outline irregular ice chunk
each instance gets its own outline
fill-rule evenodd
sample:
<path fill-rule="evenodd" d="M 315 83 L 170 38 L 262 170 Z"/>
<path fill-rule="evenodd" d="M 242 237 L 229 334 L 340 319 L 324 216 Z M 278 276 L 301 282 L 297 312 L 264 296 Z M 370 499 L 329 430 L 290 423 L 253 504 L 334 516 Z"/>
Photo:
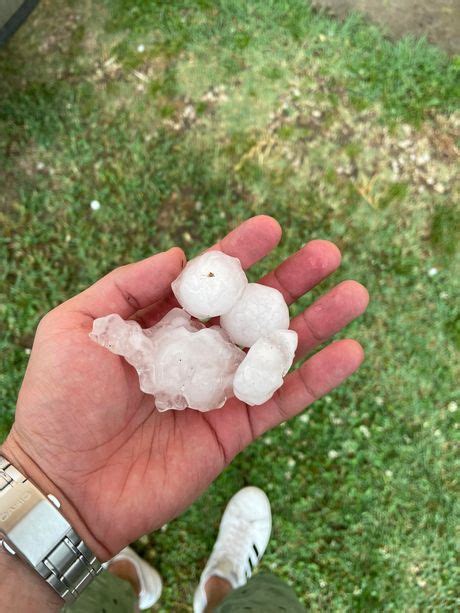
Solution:
<path fill-rule="evenodd" d="M 210 317 L 221 315 L 229 311 L 242 294 L 247 284 L 247 278 L 238 259 L 227 255 L 219 251 L 210 251 L 189 261 L 181 273 L 171 286 L 178 301 L 185 310 L 198 319 L 206 319 Z"/>
<path fill-rule="evenodd" d="M 181 328 L 160 330 L 158 335 L 153 335 L 155 362 L 155 404 L 160 411 L 172 408 L 180 409 L 188 407 L 203 411 L 222 407 L 228 397 L 233 396 L 233 377 L 238 366 L 245 357 L 244 352 L 230 342 L 226 334 L 217 326 L 193 332 Z"/>
<path fill-rule="evenodd" d="M 180 309 L 172 309 L 158 324 L 147 330 L 142 330 L 138 323 L 124 320 L 116 314 L 96 319 L 90 337 L 117 355 L 121 355 L 138 370 L 141 391 L 155 395 L 155 404 L 159 410 L 192 408 L 203 411 L 222 407 L 228 397 L 233 396 L 233 376 L 238 366 L 245 356 L 243 351 L 231 343 L 227 335 L 219 326 L 205 327 L 199 322 L 193 321 L 188 313 Z"/>
<path fill-rule="evenodd" d="M 277 289 L 256 283 L 249 283 L 240 298 L 234 305 L 230 311 L 221 316 L 220 323 L 229 335 L 233 342 L 244 347 L 250 347 L 261 337 L 267 335 L 276 329 L 289 329 L 289 310 L 282 294 Z"/>
<path fill-rule="evenodd" d="M 189 331 L 195 331 L 206 327 L 202 323 L 196 320 L 192 320 L 191 315 L 181 308 L 172 308 L 156 325 L 143 331 L 149 337 L 151 337 L 161 329 L 166 327 L 171 328 L 185 327 Z"/>
<path fill-rule="evenodd" d="M 129 320 L 125 321 L 117 314 L 113 314 L 96 319 L 93 324 L 93 328 L 90 334 L 90 338 L 113 353 L 122 356 L 139 371 L 145 369 L 146 365 L 153 363 L 153 350 L 152 345 L 137 322 Z"/>
<path fill-rule="evenodd" d="M 270 399 L 274 393 L 283 383 L 283 378 L 292 364 L 298 340 L 296 332 L 291 330 L 277 330 L 266 336 L 258 339 L 249 350 L 245 358 L 236 371 L 233 384 L 235 396 L 249 405 L 260 405 Z"/>

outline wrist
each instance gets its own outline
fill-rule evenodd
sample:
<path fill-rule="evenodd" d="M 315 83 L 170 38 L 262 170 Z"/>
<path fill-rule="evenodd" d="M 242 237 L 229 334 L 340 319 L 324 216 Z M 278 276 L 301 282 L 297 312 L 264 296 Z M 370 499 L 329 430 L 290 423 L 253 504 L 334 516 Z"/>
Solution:
<path fill-rule="evenodd" d="M 82 518 L 79 510 L 75 507 L 64 493 L 41 469 L 37 462 L 32 459 L 18 440 L 13 429 L 10 433 L 5 441 L 0 447 L 0 455 L 2 455 L 29 480 L 45 495 L 52 495 L 59 501 L 60 505 L 59 511 L 67 520 L 75 531 L 100 561 L 105 561 L 111 557 L 110 553 L 93 535 L 90 528 Z"/>
<path fill-rule="evenodd" d="M 19 559 L 9 555 L 0 548 L 0 611 L 32 611 L 38 613 L 44 612 L 51 613 L 59 611 L 62 607 L 63 601 L 41 577 Z"/>

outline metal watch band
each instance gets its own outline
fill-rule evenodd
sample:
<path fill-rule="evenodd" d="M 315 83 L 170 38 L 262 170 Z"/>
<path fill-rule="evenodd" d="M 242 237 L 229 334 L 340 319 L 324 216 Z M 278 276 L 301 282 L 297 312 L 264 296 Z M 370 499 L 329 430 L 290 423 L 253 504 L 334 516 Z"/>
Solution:
<path fill-rule="evenodd" d="M 58 510 L 60 505 L 55 497 L 44 495 L 4 457 L 0 456 L 0 531 L 4 536 L 1 543 L 8 553 L 17 554 L 37 571 L 56 592 L 67 602 L 73 602 L 80 594 L 103 569 L 102 565 Z"/>

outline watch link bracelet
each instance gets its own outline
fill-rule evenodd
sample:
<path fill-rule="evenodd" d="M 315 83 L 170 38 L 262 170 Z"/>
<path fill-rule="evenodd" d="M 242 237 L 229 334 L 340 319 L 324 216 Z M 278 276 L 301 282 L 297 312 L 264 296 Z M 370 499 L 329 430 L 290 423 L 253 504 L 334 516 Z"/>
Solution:
<path fill-rule="evenodd" d="M 59 511 L 60 503 L 52 494 L 47 497 L 6 459 L 0 455 L 0 533 L 4 536 L 0 542 L 5 550 L 12 555 L 16 554 L 37 571 L 47 583 L 67 602 L 75 600 L 80 594 L 103 569 L 101 564 Z"/>

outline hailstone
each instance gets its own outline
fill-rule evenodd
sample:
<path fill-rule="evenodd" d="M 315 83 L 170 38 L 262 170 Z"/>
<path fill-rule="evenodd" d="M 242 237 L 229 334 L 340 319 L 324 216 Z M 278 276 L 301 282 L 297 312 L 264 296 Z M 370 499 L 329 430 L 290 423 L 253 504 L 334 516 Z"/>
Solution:
<path fill-rule="evenodd" d="M 222 407 L 228 398 L 235 396 L 250 405 L 264 404 L 280 386 L 293 361 L 297 343 L 297 334 L 289 329 L 289 311 L 282 295 L 278 290 L 260 284 L 248 282 L 239 260 L 217 251 L 210 251 L 190 261 L 171 286 L 178 301 L 183 308 L 173 308 L 154 326 L 144 330 L 136 321 L 125 321 L 115 313 L 95 320 L 90 337 L 113 353 L 123 357 L 137 370 L 141 390 L 155 397 L 155 405 L 159 411 L 190 408 L 205 411 Z M 220 325 L 205 326 L 199 319 L 206 319 L 220 315 Z M 250 347 L 247 354 L 238 346 Z"/>
<path fill-rule="evenodd" d="M 181 309 L 172 309 L 157 325 L 143 331 L 137 322 L 124 320 L 115 314 L 94 320 L 91 338 L 117 355 L 122 355 L 138 372 L 141 390 L 155 396 L 155 404 L 158 410 L 193 408 L 202 411 L 220 408 L 228 398 L 233 396 L 233 379 L 235 371 L 245 356 L 243 351 L 231 343 L 226 333 L 218 325 L 207 328 L 202 324 L 191 319 L 190 315 Z"/>
<path fill-rule="evenodd" d="M 121 355 L 132 365 L 139 370 L 146 362 L 152 362 L 153 354 L 151 344 L 141 327 L 136 321 L 125 321 L 117 314 L 112 314 L 107 316 L 96 319 L 93 323 L 93 328 L 90 334 L 90 338 L 116 355 Z"/>
<path fill-rule="evenodd" d="M 239 259 L 227 255 L 219 251 L 210 251 L 189 261 L 181 273 L 171 285 L 173 291 L 180 305 L 189 313 L 199 319 L 205 319 L 227 313 L 241 296 L 248 283 Z"/>
<path fill-rule="evenodd" d="M 277 389 L 282 386 L 284 377 L 292 364 L 298 340 L 296 332 L 291 330 L 277 330 L 257 340 L 251 347 L 236 371 L 233 382 L 234 395 L 248 405 L 259 405 L 269 400 Z"/>
<path fill-rule="evenodd" d="M 155 366 L 154 371 L 154 387 L 155 403 L 158 410 L 193 408 L 202 411 L 221 407 L 229 397 L 233 396 L 233 379 L 235 371 L 245 356 L 244 352 L 229 341 L 227 336 L 220 327 L 215 326 L 192 332 L 181 327 L 159 332 L 158 336 L 153 336 Z"/>
<path fill-rule="evenodd" d="M 289 310 L 282 294 L 277 289 L 257 283 L 249 283 L 240 298 L 228 312 L 221 316 L 220 323 L 229 335 L 233 342 L 244 347 L 250 347 L 261 337 L 266 335 L 275 330 L 287 330 L 289 326 Z"/>

